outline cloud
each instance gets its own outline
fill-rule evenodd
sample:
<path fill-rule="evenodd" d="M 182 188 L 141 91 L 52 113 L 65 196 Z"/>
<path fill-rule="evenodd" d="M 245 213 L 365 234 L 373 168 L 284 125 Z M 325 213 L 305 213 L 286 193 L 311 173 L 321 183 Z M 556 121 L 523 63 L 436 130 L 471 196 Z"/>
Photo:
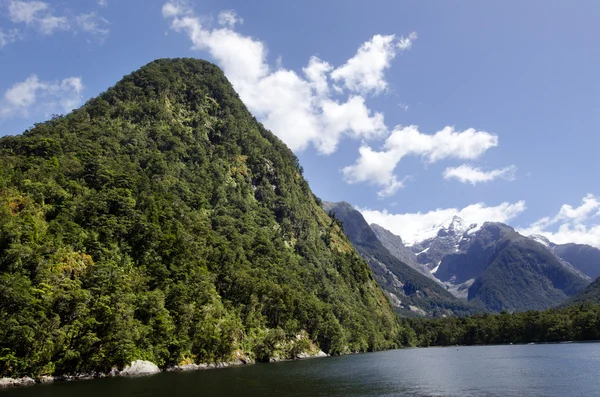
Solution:
<path fill-rule="evenodd" d="M 21 35 L 19 30 L 15 29 L 9 29 L 8 31 L 4 31 L 4 30 L 0 28 L 0 49 L 9 44 L 11 44 L 21 39 Z"/>
<path fill-rule="evenodd" d="M 108 5 L 108 1 L 106 0 L 98 0 L 97 2 L 100 7 L 107 7 Z"/>
<path fill-rule="evenodd" d="M 238 17 L 236 13 L 232 10 L 226 10 L 219 13 L 218 20 L 219 24 L 227 27 L 232 28 L 234 27 L 236 23 L 242 24 L 243 23 L 243 19 Z"/>
<path fill-rule="evenodd" d="M 423 157 L 427 162 L 432 163 L 449 158 L 471 160 L 480 157 L 489 149 L 498 145 L 498 137 L 485 131 L 477 131 L 473 128 L 462 131 L 455 131 L 453 127 L 446 127 L 432 135 L 421 133 L 416 126 L 397 126 L 386 140 L 381 151 L 377 151 L 366 145 L 362 146 L 359 150 L 359 157 L 354 165 L 343 167 L 342 172 L 348 183 L 356 183 L 365 182 L 383 187 L 378 193 L 380 197 L 390 196 L 404 185 L 393 172 L 398 164 L 405 156 L 414 155 Z"/>
<path fill-rule="evenodd" d="M 172 31 L 186 33 L 196 50 L 208 52 L 225 73 L 250 111 L 294 151 L 300 151 L 312 144 L 322 155 L 335 152 L 341 139 L 348 137 L 355 139 L 370 139 L 384 136 L 388 131 L 382 113 L 372 111 L 366 103 L 368 93 L 380 93 L 386 86 L 383 73 L 397 53 L 409 48 L 416 35 L 398 39 L 394 36 L 375 36 L 361 46 L 354 57 L 337 69 L 327 62 L 316 57 L 311 57 L 301 73 L 282 67 L 280 61 L 274 69 L 267 63 L 267 48 L 263 42 L 235 31 L 235 22 L 242 21 L 231 11 L 222 12 L 219 17 L 220 27 L 212 28 L 203 24 L 186 2 L 173 0 L 165 3 L 162 9 L 163 16 L 169 20 Z M 343 87 L 349 89 L 345 95 Z M 336 80 L 342 87 L 336 86 Z"/>
<path fill-rule="evenodd" d="M 545 217 L 524 228 L 520 228 L 519 232 L 526 235 L 536 234 L 543 235 L 553 242 L 558 244 L 571 243 L 588 244 L 600 248 L 600 197 L 588 193 L 582 200 L 581 206 L 573 207 L 568 204 L 562 205 L 557 214 L 553 217 Z"/>
<path fill-rule="evenodd" d="M 31 112 L 42 113 L 47 115 L 57 112 L 67 112 L 78 106 L 82 100 L 82 94 L 84 87 L 81 78 L 77 77 L 72 77 L 66 78 L 60 81 L 42 81 L 35 75 L 31 75 L 23 81 L 15 84 L 5 92 L 0 102 L 0 120 L 12 117 L 28 117 Z"/>
<path fill-rule="evenodd" d="M 369 41 L 363 44 L 358 50 L 355 56 L 348 60 L 345 64 L 334 70 L 331 74 L 332 79 L 336 82 L 342 83 L 345 87 L 351 91 L 366 94 L 370 92 L 380 93 L 387 88 L 387 83 L 384 76 L 384 71 L 390 67 L 391 62 L 400 51 L 404 51 L 410 49 L 414 40 L 418 37 L 414 31 L 407 37 L 402 37 L 398 39 L 393 35 L 381 36 L 383 35 L 376 35 Z"/>
<path fill-rule="evenodd" d="M 108 26 L 110 23 L 104 18 L 99 16 L 94 12 L 89 12 L 91 13 L 77 15 L 75 19 L 77 24 L 81 31 L 89 33 L 95 36 L 104 37 L 108 35 L 109 31 Z"/>
<path fill-rule="evenodd" d="M 415 213 L 393 214 L 385 210 L 381 211 L 362 208 L 357 208 L 362 214 L 369 224 L 375 223 L 402 237 L 403 241 L 409 246 L 432 236 L 443 226 L 447 226 L 453 216 L 457 215 L 464 220 L 466 224 L 476 223 L 480 225 L 486 221 L 500 222 L 505 223 L 522 213 L 526 208 L 525 201 L 519 201 L 514 203 L 504 202 L 496 206 L 488 206 L 483 203 L 472 204 L 461 209 L 456 208 L 438 209 L 423 213 L 419 212 Z"/>
<path fill-rule="evenodd" d="M 10 0 L 7 3 L 9 19 L 15 24 L 25 24 L 27 28 L 32 29 L 44 35 L 48 36 L 60 31 L 85 32 L 97 37 L 105 37 L 108 33 L 108 21 L 93 12 L 87 13 L 83 13 L 73 16 L 61 15 L 57 15 L 55 10 L 46 2 L 38 1 Z M 106 1 L 98 1 L 99 6 L 106 6 Z M 2 44 L 2 39 L 0 34 L 0 44 Z"/>
<path fill-rule="evenodd" d="M 36 28 L 41 33 L 45 35 L 51 35 L 56 31 L 69 29 L 70 25 L 66 17 L 62 16 L 55 16 L 47 3 L 39 1 L 28 1 L 11 0 L 8 6 L 9 16 L 13 23 L 24 23 L 28 26 Z"/>
<path fill-rule="evenodd" d="M 470 183 L 473 185 L 484 182 L 488 182 L 498 178 L 502 178 L 508 180 L 514 180 L 515 178 L 516 167 L 513 165 L 500 169 L 496 169 L 489 171 L 485 171 L 467 164 L 463 164 L 457 167 L 447 167 L 443 174 L 444 178 L 448 180 L 455 179 L 463 183 Z"/>

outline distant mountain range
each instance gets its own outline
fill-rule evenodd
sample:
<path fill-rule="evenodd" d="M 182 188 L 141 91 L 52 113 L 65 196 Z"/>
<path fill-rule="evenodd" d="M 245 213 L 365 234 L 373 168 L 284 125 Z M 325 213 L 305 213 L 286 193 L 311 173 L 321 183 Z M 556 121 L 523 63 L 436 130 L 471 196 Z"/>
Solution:
<path fill-rule="evenodd" d="M 370 248 L 369 254 L 378 259 L 378 267 L 387 266 L 386 258 L 390 256 L 395 259 L 394 267 L 398 268 L 398 262 L 414 271 L 411 275 L 412 279 L 434 281 L 436 285 L 432 290 L 450 302 L 447 297 L 439 292 L 440 287 L 450 293 L 461 302 L 466 302 L 475 306 L 464 307 L 466 311 L 476 308 L 492 312 L 509 311 L 541 310 L 559 305 L 571 300 L 588 286 L 594 278 L 600 276 L 600 250 L 591 246 L 578 244 L 555 244 L 542 236 L 523 236 L 509 226 L 501 223 L 466 224 L 460 217 L 456 216 L 432 231 L 429 237 L 408 247 L 403 242 L 402 238 L 377 224 L 367 225 L 360 213 L 347 203 L 326 203 L 326 211 L 332 210 L 344 223 L 344 230 L 361 255 L 372 265 L 374 258 L 368 259 L 364 247 L 367 242 Z M 421 301 L 420 305 L 424 308 L 428 304 Z M 357 234 L 357 223 L 362 224 Z M 382 285 L 389 294 L 395 294 Z M 600 301 L 600 286 L 598 286 L 598 298 Z"/>
<path fill-rule="evenodd" d="M 453 296 L 437 279 L 427 272 L 426 268 L 419 265 L 411 254 L 403 245 L 401 239 L 390 232 L 380 227 L 371 228 L 360 212 L 353 208 L 349 203 L 343 202 L 335 203 L 323 202 L 323 209 L 342 222 L 344 231 L 360 255 L 369 263 L 377 281 L 388 296 L 393 306 L 399 314 L 407 316 L 428 316 L 465 315 L 474 313 L 483 309 Z M 393 251 L 388 250 L 385 246 L 391 246 Z"/>

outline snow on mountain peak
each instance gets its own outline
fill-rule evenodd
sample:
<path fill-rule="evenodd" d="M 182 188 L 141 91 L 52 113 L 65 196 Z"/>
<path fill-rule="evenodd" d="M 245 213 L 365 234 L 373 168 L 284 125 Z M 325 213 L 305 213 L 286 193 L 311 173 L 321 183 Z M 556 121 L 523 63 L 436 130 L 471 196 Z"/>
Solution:
<path fill-rule="evenodd" d="M 536 234 L 528 236 L 535 241 L 540 243 L 549 248 L 551 245 L 551 243 L 549 239 L 542 235 Z"/>

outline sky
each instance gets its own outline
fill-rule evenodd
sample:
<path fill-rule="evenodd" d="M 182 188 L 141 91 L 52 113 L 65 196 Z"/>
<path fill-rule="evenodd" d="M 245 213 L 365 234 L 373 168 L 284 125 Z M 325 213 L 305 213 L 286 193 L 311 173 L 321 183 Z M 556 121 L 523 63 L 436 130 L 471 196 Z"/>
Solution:
<path fill-rule="evenodd" d="M 370 221 L 382 225 L 411 243 L 426 231 L 440 226 L 458 214 L 468 223 L 503 221 L 525 234 L 542 234 L 556 243 L 578 242 L 600 247 L 600 44 L 600 3 L 594 0 L 564 1 L 545 0 L 515 1 L 356 1 L 202 0 L 60 0 L 50 1 L 0 0 L 0 135 L 17 135 L 54 114 L 65 114 L 114 85 L 119 79 L 157 58 L 190 57 L 206 59 L 220 66 L 250 111 L 297 154 L 311 188 L 322 200 L 350 202 Z"/>

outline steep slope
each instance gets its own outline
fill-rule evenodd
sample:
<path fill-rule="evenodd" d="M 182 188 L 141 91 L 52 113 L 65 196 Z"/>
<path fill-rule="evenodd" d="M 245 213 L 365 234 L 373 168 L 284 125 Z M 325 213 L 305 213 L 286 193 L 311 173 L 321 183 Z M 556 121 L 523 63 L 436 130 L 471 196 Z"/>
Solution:
<path fill-rule="evenodd" d="M 569 243 L 571 244 L 554 245 L 552 250 L 555 254 L 575 267 L 593 279 L 600 277 L 600 249 L 588 245 Z"/>
<path fill-rule="evenodd" d="M 388 230 L 376 224 L 371 224 L 370 227 L 375 234 L 377 238 L 381 243 L 392 255 L 412 268 L 423 274 L 429 278 L 436 280 L 429 269 L 425 266 L 417 262 L 416 256 L 409 248 L 405 246 L 400 236 L 394 234 Z"/>
<path fill-rule="evenodd" d="M 344 202 L 336 203 L 324 202 L 323 206 L 326 211 L 330 212 L 342 223 L 344 231 L 360 254 L 370 265 L 378 282 L 391 298 L 392 303 L 401 315 L 412 316 L 418 315 L 437 316 L 456 314 L 461 315 L 476 312 L 478 308 L 456 298 L 435 281 L 416 271 L 390 253 L 381 243 L 360 212 L 356 210 L 349 204 Z"/>
<path fill-rule="evenodd" d="M 71 114 L 42 123 L 21 135 L 0 139 L 0 377 L 106 371 L 138 359 L 152 360 L 162 367 L 179 363 L 226 361 L 242 356 L 258 360 L 285 356 L 290 357 L 315 345 L 328 353 L 374 350 L 395 346 L 400 332 L 396 316 L 366 263 L 357 254 L 341 230 L 316 203 L 294 154 L 248 112 L 219 68 L 207 62 L 190 59 L 153 61 Z"/>
<path fill-rule="evenodd" d="M 590 303 L 600 305 L 600 277 L 599 277 L 583 290 L 576 295 L 570 298 L 565 304 L 565 306 L 569 305 L 586 303 Z"/>
<path fill-rule="evenodd" d="M 507 310 L 518 311 L 534 309 L 539 310 L 558 305 L 587 286 L 590 279 L 566 263 L 562 262 L 541 244 L 529 238 L 520 235 L 509 226 L 499 223 L 486 222 L 480 230 L 470 235 L 465 234 L 458 247 L 458 252 L 444 256 L 435 275 L 443 282 L 457 286 L 464 285 L 469 301 L 480 302 L 491 311 Z"/>

